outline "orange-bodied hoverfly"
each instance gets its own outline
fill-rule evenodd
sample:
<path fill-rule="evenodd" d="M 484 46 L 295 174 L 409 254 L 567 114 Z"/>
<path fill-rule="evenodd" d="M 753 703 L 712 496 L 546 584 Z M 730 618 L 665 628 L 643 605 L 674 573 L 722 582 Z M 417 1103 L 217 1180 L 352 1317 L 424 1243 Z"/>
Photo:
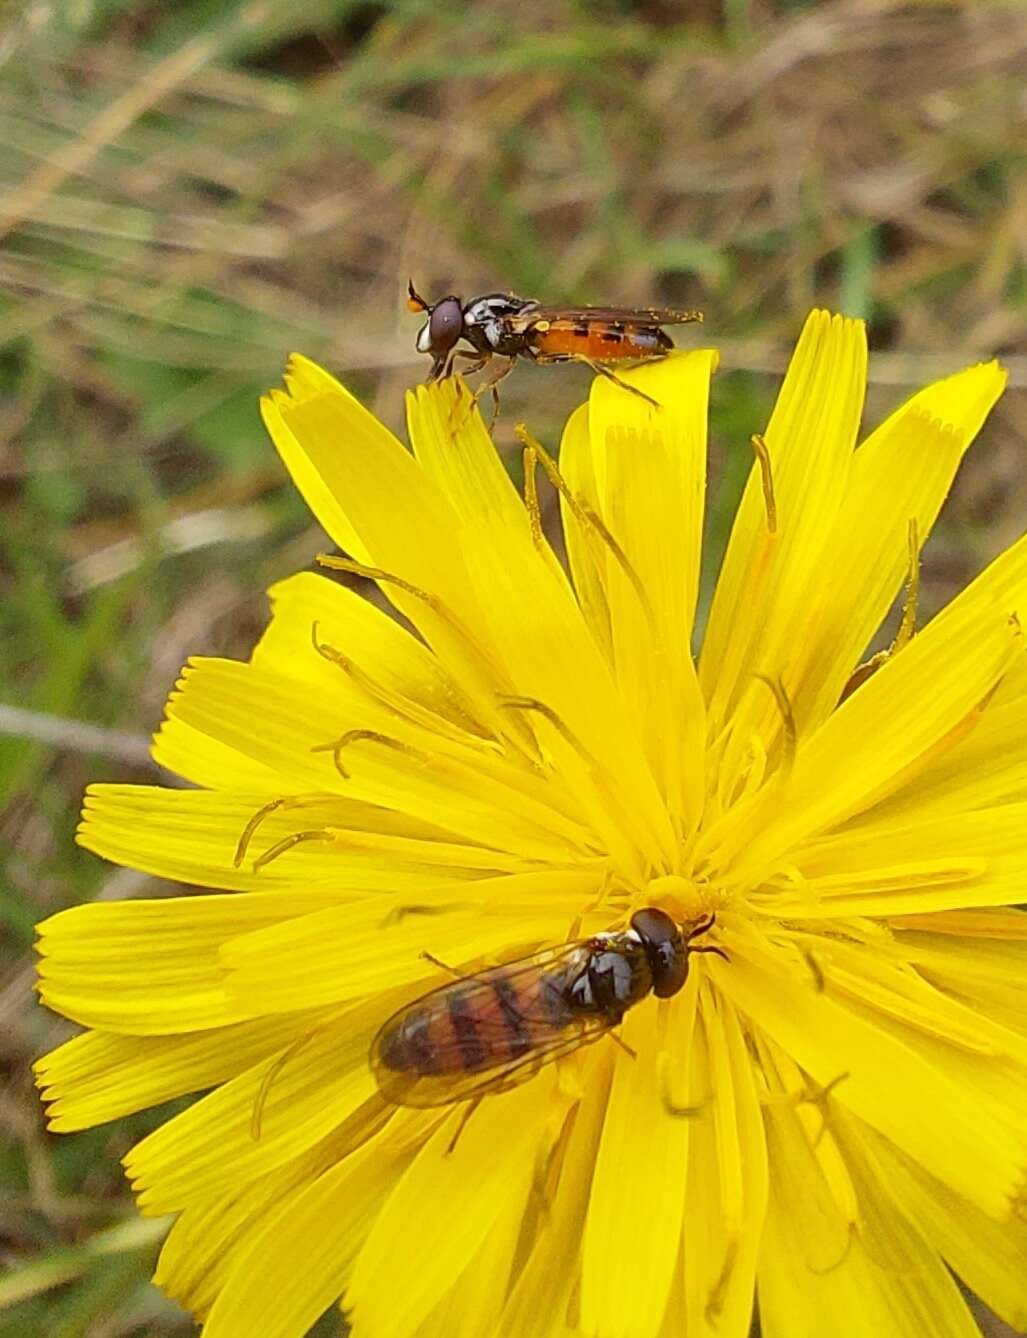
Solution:
<path fill-rule="evenodd" d="M 379 1030 L 371 1046 L 370 1062 L 381 1092 L 391 1103 L 412 1107 L 436 1107 L 501 1092 L 532 1078 L 544 1065 L 600 1038 L 619 1024 L 627 1010 L 649 995 L 668 998 L 685 986 L 691 953 L 727 954 L 715 946 L 692 947 L 692 941 L 710 930 L 716 921 L 713 914 L 685 931 L 664 911 L 652 906 L 635 912 L 627 930 L 601 933 L 454 980 L 426 994 L 394 1013 Z"/>
<path fill-rule="evenodd" d="M 452 375 L 457 356 L 470 360 L 465 372 L 479 371 L 496 355 L 509 360 L 488 385 L 492 390 L 521 356 L 537 363 L 580 361 L 653 404 L 649 396 L 622 381 L 604 364 L 660 358 L 675 347 L 662 326 L 703 321 L 701 312 L 679 309 L 543 305 L 535 300 L 499 293 L 482 295 L 464 303 L 461 298 L 450 294 L 430 304 L 408 283 L 408 306 L 411 311 L 426 313 L 428 318 L 416 338 L 417 351 L 430 354 L 433 360 L 428 381 L 440 380 Z M 471 349 L 456 347 L 463 339 Z"/>

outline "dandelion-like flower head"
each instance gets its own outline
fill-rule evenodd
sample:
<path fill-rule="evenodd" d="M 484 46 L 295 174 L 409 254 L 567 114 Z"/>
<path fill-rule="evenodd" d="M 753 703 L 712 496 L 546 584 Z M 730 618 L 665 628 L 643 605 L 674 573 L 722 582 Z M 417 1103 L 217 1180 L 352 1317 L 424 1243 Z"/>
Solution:
<path fill-rule="evenodd" d="M 996 363 L 974 367 L 920 391 L 857 446 L 867 367 L 862 324 L 816 311 L 808 320 L 754 459 L 696 655 L 692 641 L 699 581 L 711 351 L 679 353 L 625 375 L 649 400 L 599 378 L 552 455 L 525 433 L 523 491 L 513 485 L 458 378 L 408 396 L 410 453 L 328 374 L 298 356 L 263 406 L 266 425 L 296 483 L 341 554 L 272 588 L 273 620 L 249 662 L 193 660 L 172 695 L 153 756 L 197 788 L 100 785 L 88 792 L 80 841 L 108 859 L 214 892 L 65 910 L 41 926 L 41 997 L 88 1030 L 38 1063 L 54 1129 L 74 1130 L 188 1093 L 206 1093 L 138 1144 L 124 1160 L 144 1214 L 175 1214 L 156 1281 L 205 1321 L 205 1338 L 298 1338 L 326 1307 L 341 1301 L 355 1338 L 745 1336 L 756 1296 L 767 1337 L 826 1333 L 968 1335 L 975 1329 L 952 1272 L 1014 1325 L 1027 1325 L 1025 916 L 1019 909 L 1027 872 L 1027 540 L 1013 546 L 924 628 L 914 621 L 917 560 L 962 456 L 1005 383 Z M 467 1115 L 460 1103 L 415 1110 L 385 1099 L 367 1058 L 387 1017 L 447 980 L 438 960 L 467 975 L 588 935 L 623 929 L 638 910 L 656 907 L 686 927 L 713 921 L 681 991 L 631 1007 L 616 1037 L 577 1047 Z M 556 489 L 564 554 L 546 537 L 540 499 Z M 369 578 L 372 599 L 333 579 L 331 568 Z M 887 649 L 868 661 L 865 649 L 891 615 Z"/>

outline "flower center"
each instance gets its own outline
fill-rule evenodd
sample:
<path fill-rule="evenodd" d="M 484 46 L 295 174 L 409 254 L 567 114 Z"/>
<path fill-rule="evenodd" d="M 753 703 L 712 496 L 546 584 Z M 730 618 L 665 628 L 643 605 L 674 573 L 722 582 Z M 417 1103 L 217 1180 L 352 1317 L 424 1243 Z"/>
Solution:
<path fill-rule="evenodd" d="M 715 893 L 705 885 L 677 874 L 666 874 L 651 879 L 636 891 L 632 899 L 631 911 L 645 907 L 655 906 L 664 910 L 679 923 L 691 922 L 718 908 L 718 901 Z"/>

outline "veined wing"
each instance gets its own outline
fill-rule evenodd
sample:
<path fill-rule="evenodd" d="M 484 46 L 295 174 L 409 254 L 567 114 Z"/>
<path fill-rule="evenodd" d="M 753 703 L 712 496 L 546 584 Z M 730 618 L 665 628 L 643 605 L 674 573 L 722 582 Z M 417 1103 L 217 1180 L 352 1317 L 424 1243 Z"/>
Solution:
<path fill-rule="evenodd" d="M 371 1046 L 370 1063 L 384 1096 L 398 1104 L 418 1107 L 437 1106 L 504 1089 L 529 1079 L 544 1065 L 598 1038 L 613 1025 L 605 1015 L 583 1013 L 568 1006 L 566 987 L 586 966 L 591 949 L 588 940 L 552 948 L 444 985 L 416 999 L 386 1021 Z"/>
<path fill-rule="evenodd" d="M 379 1082 L 383 1095 L 395 1104 L 420 1108 L 438 1107 L 508 1090 L 534 1078 L 545 1065 L 567 1056 L 599 1039 L 614 1026 L 608 1019 L 597 1016 L 578 1019 L 571 1030 L 553 1033 L 526 1053 L 495 1067 L 473 1071 L 462 1070 L 435 1074 L 404 1074 L 402 1082 L 396 1081 L 398 1075 L 390 1075 L 390 1083 Z"/>
<path fill-rule="evenodd" d="M 504 318 L 520 327 L 536 324 L 539 320 L 581 322 L 594 321 L 639 326 L 657 326 L 699 322 L 703 320 L 702 313 L 694 310 L 659 308 L 639 308 L 608 306 L 567 306 L 555 304 L 535 307 L 525 313 Z"/>

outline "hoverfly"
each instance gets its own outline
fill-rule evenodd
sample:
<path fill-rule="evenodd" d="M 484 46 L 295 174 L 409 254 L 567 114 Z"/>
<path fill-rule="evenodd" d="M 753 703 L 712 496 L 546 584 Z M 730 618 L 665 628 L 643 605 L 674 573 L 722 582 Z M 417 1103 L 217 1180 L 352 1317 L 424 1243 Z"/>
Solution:
<path fill-rule="evenodd" d="M 669 998 L 684 987 L 692 953 L 714 953 L 728 960 L 725 952 L 714 946 L 693 947 L 691 942 L 714 927 L 713 913 L 685 931 L 664 911 L 652 906 L 635 912 L 627 930 L 602 933 L 538 953 L 446 983 L 400 1009 L 382 1025 L 371 1046 L 370 1063 L 383 1096 L 396 1105 L 424 1108 L 480 1099 L 526 1082 L 543 1066 L 601 1038 L 620 1023 L 626 1011 L 649 994 Z"/>
<path fill-rule="evenodd" d="M 547 306 L 512 294 L 491 293 L 474 298 L 465 304 L 458 296 L 448 295 L 431 304 L 418 294 L 410 280 L 408 287 L 408 309 L 426 313 L 428 318 L 417 336 L 416 349 L 433 357 L 429 382 L 452 376 L 456 357 L 468 358 L 467 374 L 480 370 L 496 355 L 507 358 L 506 366 L 488 383 L 495 396 L 495 387 L 512 369 L 519 356 L 537 363 L 579 361 L 653 404 L 649 396 L 618 378 L 605 363 L 646 360 L 665 356 L 675 346 L 662 326 L 703 321 L 699 311 L 652 308 Z M 470 349 L 456 348 L 461 339 L 470 345 Z"/>

